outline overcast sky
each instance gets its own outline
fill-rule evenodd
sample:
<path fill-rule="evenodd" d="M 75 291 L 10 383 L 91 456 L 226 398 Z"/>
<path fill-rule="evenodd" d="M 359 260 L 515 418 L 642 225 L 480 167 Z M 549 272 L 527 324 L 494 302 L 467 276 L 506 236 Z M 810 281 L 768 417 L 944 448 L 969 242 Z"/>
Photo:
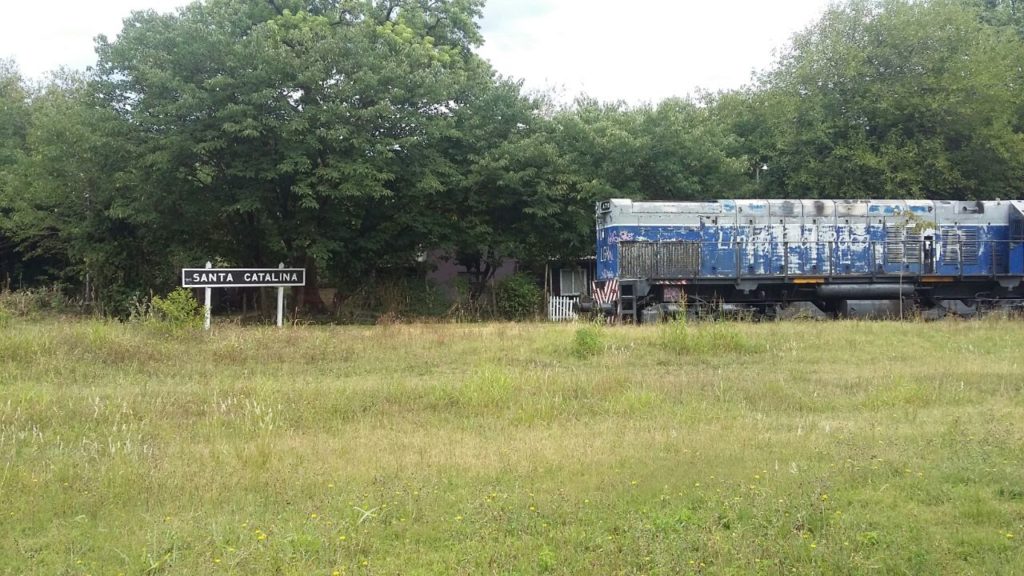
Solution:
<path fill-rule="evenodd" d="M 524 79 L 528 88 L 539 90 L 554 89 L 563 102 L 582 92 L 604 101 L 657 102 L 667 97 L 693 95 L 698 88 L 712 90 L 736 88 L 750 81 L 752 71 L 766 68 L 774 61 L 774 52 L 785 45 L 792 34 L 814 22 L 824 12 L 829 0 L 647 0 L 640 2 L 601 0 L 489 0 L 481 22 L 486 44 L 479 50 L 501 74 Z M 123 18 L 132 10 L 153 9 L 166 12 L 185 2 L 181 0 L 51 0 L 45 3 L 6 2 L 0 17 L 0 58 L 14 58 L 23 74 L 36 79 L 61 66 L 83 68 L 95 62 L 93 38 L 98 34 L 117 35 Z"/>

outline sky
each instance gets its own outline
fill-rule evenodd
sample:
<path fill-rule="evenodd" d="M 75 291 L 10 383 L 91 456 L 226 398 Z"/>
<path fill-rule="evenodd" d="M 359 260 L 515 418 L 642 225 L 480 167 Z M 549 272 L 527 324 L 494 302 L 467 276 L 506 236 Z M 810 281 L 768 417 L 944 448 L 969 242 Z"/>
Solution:
<path fill-rule="evenodd" d="M 488 0 L 481 23 L 485 42 L 479 51 L 502 75 L 523 79 L 527 90 L 551 90 L 559 101 L 568 102 L 581 93 L 605 101 L 623 100 L 631 104 L 654 103 L 669 97 L 695 95 L 698 90 L 720 90 L 738 88 L 750 82 L 752 72 L 769 67 L 791 36 L 819 19 L 830 0 L 649 0 L 629 2 L 608 0 Z M 13 58 L 23 75 L 37 80 L 61 66 L 80 69 L 95 63 L 94 38 L 101 33 L 113 38 L 120 31 L 122 19 L 132 11 L 150 9 L 165 12 L 184 4 L 186 0 L 49 0 L 44 16 L 39 17 L 40 3 L 8 2 L 0 19 L 0 58 Z"/>

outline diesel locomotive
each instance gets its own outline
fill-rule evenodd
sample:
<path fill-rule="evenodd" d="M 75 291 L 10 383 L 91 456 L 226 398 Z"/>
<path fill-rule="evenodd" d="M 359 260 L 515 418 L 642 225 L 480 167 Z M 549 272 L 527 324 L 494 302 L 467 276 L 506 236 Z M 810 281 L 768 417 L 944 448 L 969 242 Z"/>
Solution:
<path fill-rule="evenodd" d="M 972 315 L 989 307 L 1018 308 L 1024 304 L 1024 201 L 834 200 L 724 200 L 697 202 L 612 199 L 596 203 L 596 266 L 592 301 L 580 305 L 628 321 L 649 321 L 712 304 L 774 317 L 791 308 L 812 309 L 815 313 L 858 317 L 901 314 L 913 310 L 933 317 L 947 314 Z"/>

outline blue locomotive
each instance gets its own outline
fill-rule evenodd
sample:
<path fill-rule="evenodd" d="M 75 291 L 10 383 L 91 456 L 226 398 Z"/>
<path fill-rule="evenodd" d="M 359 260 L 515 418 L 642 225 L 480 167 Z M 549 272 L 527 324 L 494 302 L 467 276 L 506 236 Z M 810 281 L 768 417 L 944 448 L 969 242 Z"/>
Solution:
<path fill-rule="evenodd" d="M 596 204 L 597 234 L 594 305 L 607 313 L 638 322 L 677 313 L 686 305 L 715 302 L 773 316 L 796 303 L 830 314 L 860 316 L 913 307 L 930 314 L 958 313 L 968 315 L 988 306 L 1019 307 L 1024 301 L 1024 201 L 832 200 L 724 200 L 699 202 L 608 200 Z"/>

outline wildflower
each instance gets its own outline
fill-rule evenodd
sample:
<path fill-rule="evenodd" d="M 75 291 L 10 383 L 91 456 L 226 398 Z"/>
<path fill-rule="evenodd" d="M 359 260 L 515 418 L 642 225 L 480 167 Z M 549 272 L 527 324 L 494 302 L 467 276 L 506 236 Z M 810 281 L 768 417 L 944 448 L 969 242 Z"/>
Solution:
<path fill-rule="evenodd" d="M 339 570 L 335 570 L 332 572 L 332 576 L 341 576 L 341 572 Z"/>
<path fill-rule="evenodd" d="M 638 484 L 637 480 L 632 480 L 631 483 L 632 486 L 636 486 Z"/>
<path fill-rule="evenodd" d="M 344 541 L 347 539 L 346 535 L 340 535 L 338 539 L 340 541 Z"/>
<path fill-rule="evenodd" d="M 455 518 L 456 521 L 461 521 L 463 520 L 463 516 L 461 515 L 457 515 Z"/>
<path fill-rule="evenodd" d="M 318 518 L 318 514 L 316 513 L 311 513 L 310 515 L 310 519 L 315 520 Z"/>
<path fill-rule="evenodd" d="M 217 564 L 221 563 L 221 559 L 219 558 L 214 558 L 213 561 L 216 565 Z"/>
<path fill-rule="evenodd" d="M 1005 535 L 1007 539 L 1012 539 L 1014 538 L 1014 534 L 1012 533 L 1006 533 Z"/>

